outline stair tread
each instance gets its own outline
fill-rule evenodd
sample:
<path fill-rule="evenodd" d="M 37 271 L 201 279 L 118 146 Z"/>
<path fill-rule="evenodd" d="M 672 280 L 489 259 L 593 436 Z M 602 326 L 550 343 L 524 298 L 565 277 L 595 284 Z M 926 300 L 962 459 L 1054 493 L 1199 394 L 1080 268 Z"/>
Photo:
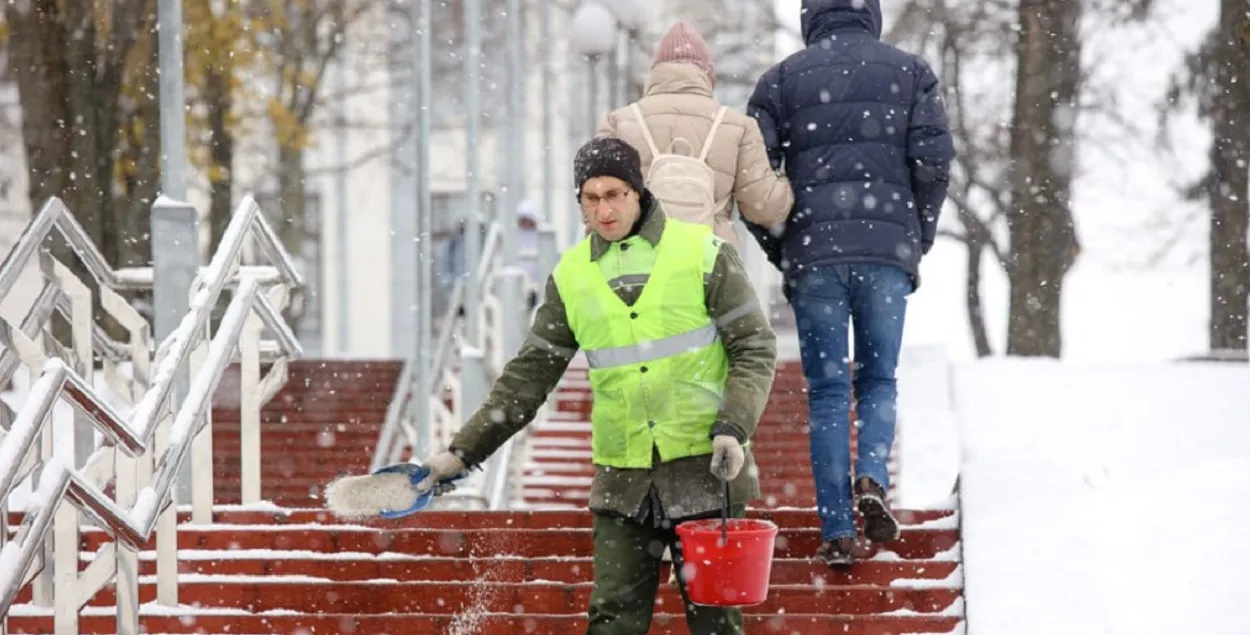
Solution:
<path fill-rule="evenodd" d="M 584 635 L 586 626 L 584 615 L 503 614 L 474 612 L 469 617 L 459 616 L 410 614 L 374 615 L 335 613 L 312 615 L 268 615 L 226 614 L 189 609 L 176 615 L 150 614 L 143 617 L 144 629 L 150 633 L 228 632 L 233 633 L 366 633 L 378 635 L 389 632 L 418 633 L 472 632 L 476 635 L 513 635 L 519 633 L 540 633 L 544 635 Z M 842 635 L 887 635 L 951 633 L 963 623 L 961 617 L 940 615 L 820 615 L 786 614 L 782 615 L 748 615 L 745 622 L 756 630 L 794 635 L 812 635 L 836 632 Z M 685 635 L 684 616 L 662 609 L 657 611 L 649 635 Z M 93 614 L 98 607 L 85 607 L 82 634 L 115 633 L 111 616 Z M 17 617 L 11 618 L 14 633 L 51 633 L 51 617 Z"/>

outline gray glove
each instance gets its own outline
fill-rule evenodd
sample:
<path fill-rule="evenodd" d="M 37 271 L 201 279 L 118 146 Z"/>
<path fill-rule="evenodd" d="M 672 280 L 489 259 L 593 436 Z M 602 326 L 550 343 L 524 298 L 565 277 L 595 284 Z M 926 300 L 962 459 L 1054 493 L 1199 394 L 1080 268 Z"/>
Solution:
<path fill-rule="evenodd" d="M 711 463 L 711 472 L 716 476 L 724 480 L 731 481 L 737 477 L 745 463 L 745 452 L 741 444 L 735 437 L 728 435 L 716 435 L 712 441 L 713 453 Z"/>
<path fill-rule="evenodd" d="M 431 471 L 425 480 L 417 485 L 417 492 L 424 493 L 435 488 L 439 481 L 451 478 L 466 470 L 466 464 L 457 456 L 450 452 L 444 451 L 429 458 L 422 464 Z M 444 493 L 437 491 L 434 493 L 439 494 Z"/>

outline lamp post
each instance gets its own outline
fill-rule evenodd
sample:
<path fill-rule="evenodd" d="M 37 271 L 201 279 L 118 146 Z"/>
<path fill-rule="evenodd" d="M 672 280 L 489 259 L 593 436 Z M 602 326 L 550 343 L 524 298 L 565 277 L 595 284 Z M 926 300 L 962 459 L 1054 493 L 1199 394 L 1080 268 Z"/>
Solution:
<path fill-rule="evenodd" d="M 598 119 L 600 115 L 599 108 L 598 64 L 603 55 L 611 51 L 615 46 L 618 24 L 617 17 L 603 5 L 593 0 L 588 0 L 580 5 L 573 17 L 571 26 L 573 49 L 586 59 L 588 95 L 586 106 L 586 121 L 587 138 L 593 137 Z M 569 214 L 568 225 L 570 239 L 568 244 L 572 245 L 581 234 L 582 228 L 579 214 Z"/>
<path fill-rule="evenodd" d="M 464 318 L 461 377 L 462 389 L 461 407 L 467 412 L 475 410 L 484 399 L 489 386 L 487 381 L 483 345 L 481 313 L 483 287 L 477 281 L 477 270 L 481 256 L 482 226 L 480 176 L 480 127 L 482 114 L 481 95 L 481 23 L 482 17 L 481 0 L 465 0 L 463 4 L 464 28 L 464 51 L 466 130 L 466 155 L 465 226 Z"/>
<path fill-rule="evenodd" d="M 429 404 L 434 373 L 432 348 L 433 254 L 433 211 L 431 181 L 431 123 L 433 103 L 432 90 L 432 7 L 434 0 L 419 0 L 419 10 L 414 7 L 417 29 L 413 63 L 416 68 L 415 94 L 417 107 L 416 160 L 417 173 L 416 184 L 416 236 L 418 249 L 417 268 L 417 312 L 416 370 L 413 378 L 417 393 L 414 415 L 419 438 L 413 449 L 416 456 L 424 457 L 429 449 L 431 409 Z"/>
<path fill-rule="evenodd" d="M 543 232 L 551 229 L 548 225 L 553 216 L 555 193 L 554 182 L 552 100 L 553 79 L 551 53 L 551 0 L 539 0 L 539 38 L 542 43 L 540 56 L 542 96 L 541 102 L 542 112 L 542 186 Z M 541 289 L 546 287 L 542 281 L 534 281 Z M 544 270 L 544 274 L 551 272 Z"/>
<path fill-rule="evenodd" d="M 189 308 L 187 292 L 197 274 L 200 260 L 198 234 L 198 213 L 187 201 L 186 102 L 184 81 L 182 4 L 180 0 L 159 0 L 157 7 L 158 36 L 160 159 L 162 197 L 153 204 L 150 212 L 152 229 L 154 327 L 156 340 L 161 343 L 174 331 Z M 95 448 L 91 424 L 75 415 L 75 460 L 84 464 Z M 187 460 L 179 470 L 175 500 L 187 503 L 191 502 L 192 486 L 191 462 Z M 185 372 L 178 375 L 175 390 L 180 401 L 189 391 L 189 377 Z"/>
<path fill-rule="evenodd" d="M 619 32 L 623 37 L 613 39 L 611 86 L 611 108 L 619 107 L 631 101 L 628 87 L 632 78 L 632 45 L 646 16 L 647 8 L 640 0 L 617 0 L 606 5 L 620 27 Z"/>
<path fill-rule="evenodd" d="M 518 351 L 525 336 L 529 322 L 524 300 L 526 273 L 519 265 L 517 238 L 517 209 L 524 197 L 525 189 L 525 139 L 526 115 L 524 86 L 526 75 L 522 0 L 508 0 L 506 13 L 509 77 L 507 81 L 506 172 L 505 185 L 498 216 L 502 230 L 501 239 L 504 266 L 498 273 L 498 288 L 505 317 L 501 330 L 503 354 L 508 358 Z"/>

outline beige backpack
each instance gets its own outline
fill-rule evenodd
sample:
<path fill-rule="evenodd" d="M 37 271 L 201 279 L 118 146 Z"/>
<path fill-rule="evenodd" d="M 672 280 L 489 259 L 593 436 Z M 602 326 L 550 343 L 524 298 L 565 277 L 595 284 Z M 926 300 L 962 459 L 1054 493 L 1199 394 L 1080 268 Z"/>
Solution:
<path fill-rule="evenodd" d="M 693 146 L 687 139 L 678 137 L 672 140 L 666 152 L 659 151 L 638 105 L 634 103 L 630 107 L 641 128 L 645 140 L 652 155 L 652 160 L 645 179 L 646 187 L 661 203 L 666 214 L 670 217 L 689 222 L 714 226 L 716 212 L 726 203 L 715 199 L 715 172 L 705 161 L 727 109 L 724 105 L 719 109 L 698 158 L 692 156 Z M 679 142 L 688 148 L 688 153 L 679 154 L 674 151 Z"/>

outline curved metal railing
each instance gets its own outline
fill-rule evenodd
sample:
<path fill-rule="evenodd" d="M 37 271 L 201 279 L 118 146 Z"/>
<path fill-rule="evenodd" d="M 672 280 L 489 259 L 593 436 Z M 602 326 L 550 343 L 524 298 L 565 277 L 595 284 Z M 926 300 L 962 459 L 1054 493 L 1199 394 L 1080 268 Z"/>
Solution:
<path fill-rule="evenodd" d="M 151 351 L 146 322 L 115 291 L 151 283 L 151 271 L 112 271 L 58 199 L 50 201 L 23 234 L 0 268 L 0 293 L 8 294 L 26 263 L 38 253 L 46 277 L 59 283 L 71 302 L 69 320 L 74 326 L 72 356 L 61 360 L 42 354 L 51 338 L 43 335 L 52 313 L 43 292 L 19 328 L 4 327 L 0 357 L 16 358 L 40 375 L 0 445 L 0 526 L 7 520 L 7 502 L 18 483 L 31 476 L 33 492 L 14 540 L 0 548 L 0 615 L 7 615 L 19 589 L 33 580 L 34 603 L 52 610 L 56 634 L 77 633 L 80 606 L 111 581 L 117 585 L 117 633 L 138 633 L 138 552 L 156 534 L 157 601 L 167 605 L 177 605 L 177 526 L 174 485 L 185 462 L 191 462 L 193 520 L 211 523 L 213 491 L 210 402 L 236 351 L 240 357 L 243 447 L 254 446 L 254 456 L 243 456 L 244 500 L 259 498 L 259 409 L 266 396 L 285 380 L 286 358 L 300 355 L 300 345 L 279 314 L 291 291 L 300 289 L 304 282 L 251 197 L 245 197 L 237 208 L 216 252 L 194 281 L 189 311 L 156 351 Z M 131 332 L 132 376 L 142 379 L 145 389 L 127 418 L 118 414 L 92 385 L 90 293 L 76 277 L 38 246 L 53 228 L 59 229 L 99 285 L 103 307 Z M 53 407 L 63 399 L 73 405 L 104 438 L 81 466 L 53 433 Z M 80 574 L 78 510 L 85 512 L 114 538 Z M 270 258 L 267 267 L 244 267 L 243 250 L 251 240 Z M 224 316 L 210 339 L 211 315 L 224 289 L 236 285 Z M 264 381 L 259 380 L 260 354 L 264 347 L 281 355 Z M 180 400 L 174 386 L 184 374 L 190 377 L 190 390 Z M 262 332 L 267 327 L 274 341 L 262 347 Z M 110 483 L 115 491 L 112 500 L 103 493 Z"/>

